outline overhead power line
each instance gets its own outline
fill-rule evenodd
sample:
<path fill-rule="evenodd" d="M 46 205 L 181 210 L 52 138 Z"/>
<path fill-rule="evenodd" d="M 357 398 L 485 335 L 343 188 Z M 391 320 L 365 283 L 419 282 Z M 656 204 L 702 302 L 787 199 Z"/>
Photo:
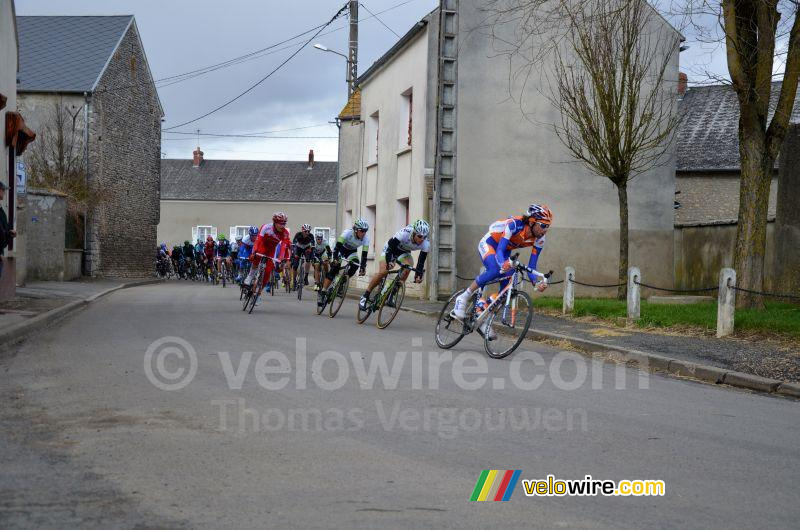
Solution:
<path fill-rule="evenodd" d="M 362 3 L 359 2 L 359 5 L 364 8 L 367 12 L 375 18 L 388 30 L 396 36 L 398 37 L 396 38 L 401 38 L 401 36 L 385 23 L 378 16 L 371 12 L 367 6 Z"/>
<path fill-rule="evenodd" d="M 348 9 L 346 3 L 338 12 L 309 39 L 297 50 L 270 72 L 248 88 L 233 98 L 211 110 L 193 119 L 171 127 L 162 130 L 167 131 L 193 123 L 210 115 L 228 106 L 242 97 L 254 89 L 278 71 L 295 57 L 310 43 L 321 33 L 324 28 L 328 26 L 340 17 Z"/>

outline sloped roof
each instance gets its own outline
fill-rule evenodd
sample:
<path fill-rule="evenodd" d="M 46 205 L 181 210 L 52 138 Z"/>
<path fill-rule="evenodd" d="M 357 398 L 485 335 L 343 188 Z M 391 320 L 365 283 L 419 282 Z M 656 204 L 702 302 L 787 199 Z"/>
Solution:
<path fill-rule="evenodd" d="M 337 198 L 337 162 L 316 162 L 310 171 L 306 161 L 204 160 L 199 168 L 194 168 L 192 160 L 162 159 L 161 164 L 161 199 L 215 201 L 313 202 L 335 202 Z"/>
<path fill-rule="evenodd" d="M 19 39 L 19 92 L 87 92 L 92 90 L 133 19 L 132 15 L 119 16 L 17 16 Z"/>
<path fill-rule="evenodd" d="M 739 106 L 737 96 L 730 85 L 716 85 L 715 86 L 691 87 L 680 103 L 680 110 L 683 114 L 683 120 L 679 128 L 677 138 L 677 171 L 699 171 L 740 170 L 738 139 Z M 771 120 L 779 96 L 781 83 L 777 82 L 772 85 L 769 118 Z M 790 122 L 800 124 L 800 91 L 798 91 Z"/>
<path fill-rule="evenodd" d="M 339 119 L 344 120 L 356 120 L 360 119 L 361 105 L 361 89 L 356 89 L 338 116 Z"/>
<path fill-rule="evenodd" d="M 676 190 L 681 192 L 675 196 L 681 207 L 675 210 L 675 226 L 683 226 L 723 224 L 737 223 L 739 204 L 739 195 L 740 179 L 735 176 L 723 177 L 680 177 L 676 179 Z M 768 220 L 775 220 L 777 197 L 777 182 L 773 180 L 770 192 L 768 215 Z"/>

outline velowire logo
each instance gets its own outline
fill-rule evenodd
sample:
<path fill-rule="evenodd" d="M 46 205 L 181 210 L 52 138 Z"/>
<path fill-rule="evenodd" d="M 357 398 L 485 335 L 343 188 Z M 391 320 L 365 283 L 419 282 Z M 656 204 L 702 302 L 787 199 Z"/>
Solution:
<path fill-rule="evenodd" d="M 509 501 L 521 475 L 521 470 L 483 470 L 478 480 L 469 501 Z"/>

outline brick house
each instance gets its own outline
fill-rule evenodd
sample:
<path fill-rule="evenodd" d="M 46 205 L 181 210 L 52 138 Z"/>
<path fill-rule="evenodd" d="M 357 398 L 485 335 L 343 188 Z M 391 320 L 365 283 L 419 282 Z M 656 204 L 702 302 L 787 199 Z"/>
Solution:
<path fill-rule="evenodd" d="M 89 276 L 137 277 L 152 274 L 152 250 L 155 246 L 159 212 L 161 122 L 163 111 L 136 24 L 133 16 L 21 16 L 17 18 L 20 47 L 18 104 L 34 127 L 44 124 L 55 105 L 62 105 L 72 118 L 84 157 L 88 182 L 103 190 L 103 202 L 87 214 L 84 232 L 84 273 Z"/>

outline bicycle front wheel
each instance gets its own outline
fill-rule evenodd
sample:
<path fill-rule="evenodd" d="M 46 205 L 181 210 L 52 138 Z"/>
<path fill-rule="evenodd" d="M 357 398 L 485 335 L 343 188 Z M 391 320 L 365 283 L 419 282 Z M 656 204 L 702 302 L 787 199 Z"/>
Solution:
<path fill-rule="evenodd" d="M 329 316 L 331 318 L 335 317 L 342 305 L 348 289 L 349 279 L 346 274 L 342 273 L 338 280 L 332 295 L 332 298 L 330 302 Z"/>
<path fill-rule="evenodd" d="M 525 337 L 531 323 L 533 314 L 532 302 L 528 294 L 522 291 L 516 291 L 512 293 L 511 302 L 508 306 L 498 303 L 496 307 L 492 309 L 492 313 L 487 317 L 486 328 L 489 332 L 484 334 L 484 343 L 487 354 L 491 357 L 497 359 L 503 358 L 511 354 L 519 345 Z"/>
<path fill-rule="evenodd" d="M 456 298 L 464 291 L 461 290 L 454 293 L 445 304 L 439 315 L 435 329 L 435 336 L 437 345 L 444 349 L 449 349 L 455 346 L 468 332 L 467 327 L 460 321 L 450 315 L 455 306 Z"/>
<path fill-rule="evenodd" d="M 377 321 L 377 328 L 383 329 L 389 326 L 399 311 L 403 302 L 405 293 L 405 283 L 399 279 L 395 279 L 388 295 L 378 310 Z"/>

